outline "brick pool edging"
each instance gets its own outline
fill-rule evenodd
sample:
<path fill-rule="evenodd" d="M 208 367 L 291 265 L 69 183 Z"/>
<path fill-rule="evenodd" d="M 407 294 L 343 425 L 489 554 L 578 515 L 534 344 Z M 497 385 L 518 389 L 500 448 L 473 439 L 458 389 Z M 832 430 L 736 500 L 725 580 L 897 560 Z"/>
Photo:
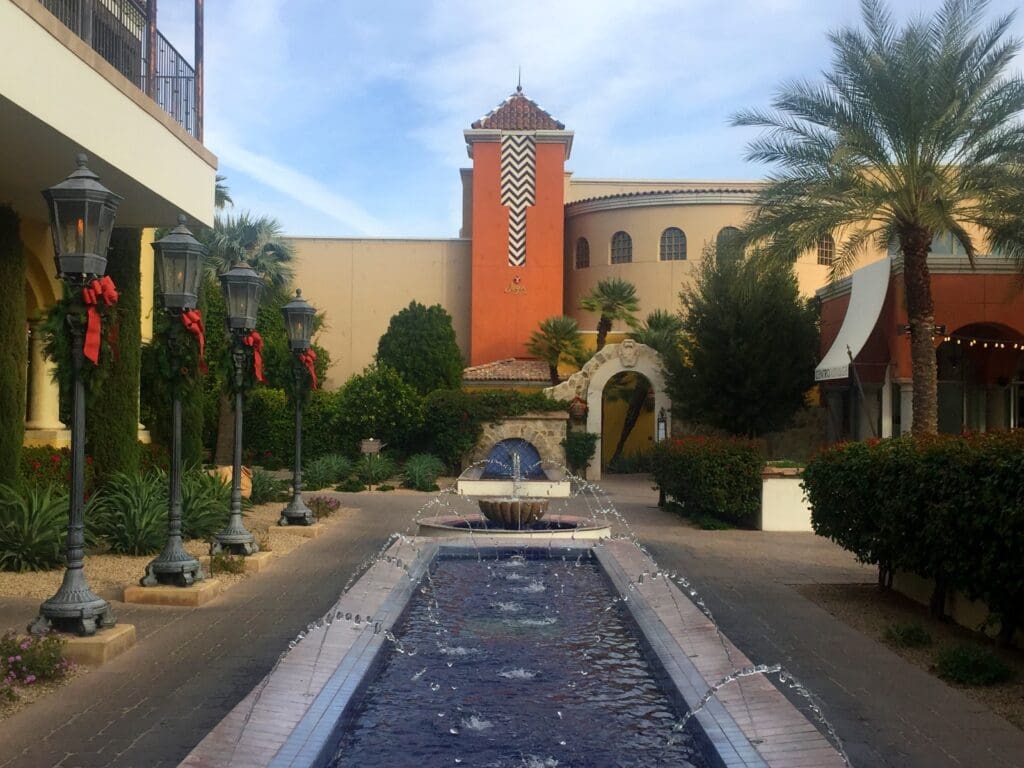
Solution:
<path fill-rule="evenodd" d="M 476 536 L 462 539 L 399 539 L 340 599 L 333 612 L 353 616 L 314 629 L 281 659 L 260 685 L 248 695 L 187 755 L 180 768 L 324 768 L 332 759 L 341 731 L 360 700 L 360 695 L 386 656 L 387 636 L 400 621 L 420 580 L 436 557 L 496 556 L 500 552 L 527 549 L 553 556 L 593 555 L 623 601 L 648 660 L 676 705 L 684 709 L 697 702 L 715 681 L 750 662 L 672 581 L 651 576 L 659 571 L 653 560 L 629 541 L 551 541 L 540 545 L 536 539 Z M 845 762 L 819 731 L 762 675 L 743 679 L 721 690 L 692 720 L 694 734 L 718 757 L 713 768 L 840 768 Z"/>

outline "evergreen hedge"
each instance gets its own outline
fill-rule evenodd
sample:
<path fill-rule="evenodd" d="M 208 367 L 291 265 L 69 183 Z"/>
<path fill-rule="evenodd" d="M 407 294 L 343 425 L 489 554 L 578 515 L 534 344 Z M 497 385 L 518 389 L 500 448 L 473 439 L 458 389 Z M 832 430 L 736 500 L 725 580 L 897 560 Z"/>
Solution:
<path fill-rule="evenodd" d="M 916 439 L 907 437 L 835 446 L 812 459 L 804 470 L 804 485 L 811 503 L 813 529 L 854 553 L 862 562 L 879 565 L 881 583 L 891 583 L 892 571 L 911 572 L 937 583 L 932 612 L 942 613 L 947 589 L 960 590 L 970 598 L 983 600 L 1001 624 L 1000 638 L 1007 643 L 1024 618 L 1024 500 L 1024 431 Z"/>
<path fill-rule="evenodd" d="M 19 457 L 24 435 L 24 407 L 26 392 L 27 349 L 24 339 L 26 323 L 26 302 L 25 298 L 26 270 L 25 258 L 19 232 L 19 217 L 10 207 L 0 206 L 0 306 L 4 307 L 0 315 L 0 386 L 0 483 L 13 483 L 18 476 Z"/>
<path fill-rule="evenodd" d="M 98 475 L 103 478 L 114 473 L 135 474 L 138 469 L 139 382 L 141 349 L 141 320 L 140 271 L 141 231 L 133 228 L 116 228 L 112 233 L 107 271 L 116 286 L 119 297 L 115 310 L 104 322 L 116 322 L 116 331 L 111 337 L 112 358 L 108 362 L 107 374 L 102 386 L 96 389 L 87 417 L 87 449 L 93 457 Z"/>
<path fill-rule="evenodd" d="M 765 460 L 761 448 L 756 442 L 742 439 L 697 436 L 660 441 L 651 450 L 652 475 L 662 492 L 680 504 L 687 516 L 696 519 L 713 519 L 744 527 L 755 527 L 760 508 L 762 475 Z"/>

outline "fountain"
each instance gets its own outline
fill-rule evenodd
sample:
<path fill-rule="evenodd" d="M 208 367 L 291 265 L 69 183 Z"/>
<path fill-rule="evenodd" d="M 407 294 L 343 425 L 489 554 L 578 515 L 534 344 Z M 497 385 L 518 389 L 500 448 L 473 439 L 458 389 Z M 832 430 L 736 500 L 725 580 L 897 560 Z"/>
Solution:
<path fill-rule="evenodd" d="M 421 535 L 430 519 L 474 519 L 481 525 L 417 538 L 398 533 L 350 582 L 331 611 L 299 634 L 263 681 L 194 749 L 181 766 L 191 768 L 344 768 L 359 766 L 483 765 L 509 768 L 592 765 L 774 768 L 798 764 L 806 768 L 850 768 L 844 750 L 810 694 L 778 665 L 755 665 L 722 634 L 694 588 L 680 575 L 663 572 L 642 548 L 608 497 L 594 485 L 573 477 L 573 492 L 564 509 L 587 515 L 549 514 L 521 528 L 499 529 L 470 506 L 473 500 L 451 488 L 427 502 L 417 519 Z M 587 540 L 578 527 L 570 532 L 535 527 L 564 516 L 585 519 L 609 532 L 611 518 L 626 535 Z M 769 679 L 771 675 L 808 702 L 817 730 Z M 510 500 L 528 501 L 518 493 L 521 473 L 512 463 Z"/>

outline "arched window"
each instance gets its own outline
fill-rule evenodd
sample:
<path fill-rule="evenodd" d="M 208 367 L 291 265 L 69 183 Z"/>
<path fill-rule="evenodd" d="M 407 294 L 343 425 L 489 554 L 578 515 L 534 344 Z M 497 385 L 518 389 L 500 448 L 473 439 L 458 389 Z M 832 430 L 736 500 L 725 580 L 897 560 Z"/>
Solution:
<path fill-rule="evenodd" d="M 576 240 L 575 257 L 575 268 L 578 269 L 588 268 L 590 265 L 590 253 L 589 244 L 586 238 L 581 237 Z"/>
<path fill-rule="evenodd" d="M 687 257 L 686 249 L 687 245 L 685 233 L 680 229 L 675 227 L 671 227 L 664 230 L 661 236 L 660 245 L 660 261 L 685 260 Z"/>
<path fill-rule="evenodd" d="M 835 242 L 831 235 L 827 235 L 818 241 L 817 250 L 817 262 L 819 265 L 830 266 L 833 264 L 835 257 Z"/>
<path fill-rule="evenodd" d="M 611 264 L 630 263 L 632 260 L 632 241 L 630 235 L 624 231 L 618 231 L 612 236 L 611 245 Z"/>
<path fill-rule="evenodd" d="M 716 240 L 716 248 L 719 254 L 737 249 L 739 244 L 740 231 L 737 227 L 727 226 L 721 229 L 717 235 Z"/>

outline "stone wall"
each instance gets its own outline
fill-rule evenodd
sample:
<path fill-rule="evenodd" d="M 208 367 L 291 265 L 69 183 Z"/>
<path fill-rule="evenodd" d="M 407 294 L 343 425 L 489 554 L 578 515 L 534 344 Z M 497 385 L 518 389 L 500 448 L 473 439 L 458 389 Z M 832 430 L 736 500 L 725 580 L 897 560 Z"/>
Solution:
<path fill-rule="evenodd" d="M 565 438 L 567 430 L 568 413 L 556 411 L 531 413 L 507 418 L 503 421 L 484 425 L 483 433 L 476 446 L 466 459 L 467 466 L 486 459 L 494 445 L 505 439 L 520 438 L 529 442 L 537 449 L 543 462 L 551 462 L 561 466 L 565 464 L 565 454 L 561 442 Z"/>

